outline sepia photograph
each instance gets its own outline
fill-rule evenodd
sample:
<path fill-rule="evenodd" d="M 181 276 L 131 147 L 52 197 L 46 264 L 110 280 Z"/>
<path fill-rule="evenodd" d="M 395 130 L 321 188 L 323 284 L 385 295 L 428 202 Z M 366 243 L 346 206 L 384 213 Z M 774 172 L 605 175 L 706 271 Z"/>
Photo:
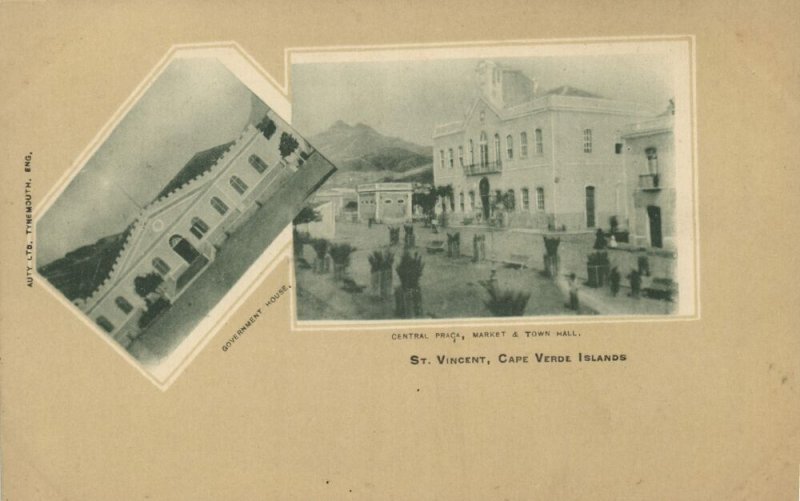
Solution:
<path fill-rule="evenodd" d="M 694 201 L 689 56 L 685 43 L 628 42 L 613 45 L 499 50 L 475 49 L 298 54 L 293 59 L 291 82 L 294 101 L 294 123 L 339 170 L 314 195 L 294 224 L 297 321 L 479 318 L 484 317 L 645 316 L 693 315 L 694 311 Z"/>
<path fill-rule="evenodd" d="M 213 57 L 173 58 L 36 223 L 38 274 L 83 314 L 100 333 L 121 347 L 149 372 L 160 366 L 224 297 L 230 303 L 229 292 L 251 267 L 302 208 L 306 198 L 336 169 L 221 62 Z"/>

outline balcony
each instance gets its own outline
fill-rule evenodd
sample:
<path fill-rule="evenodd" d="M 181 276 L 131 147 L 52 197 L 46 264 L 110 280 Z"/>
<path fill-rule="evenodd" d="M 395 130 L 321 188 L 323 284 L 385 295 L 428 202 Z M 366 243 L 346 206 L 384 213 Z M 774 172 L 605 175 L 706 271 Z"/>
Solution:
<path fill-rule="evenodd" d="M 659 183 L 659 174 L 643 174 L 639 176 L 639 189 L 643 191 L 657 191 L 661 189 Z"/>
<path fill-rule="evenodd" d="M 502 172 L 502 161 L 497 161 L 495 162 L 490 162 L 481 164 L 477 164 L 465 165 L 463 168 L 466 176 L 478 176 L 482 175 L 498 173 Z"/>

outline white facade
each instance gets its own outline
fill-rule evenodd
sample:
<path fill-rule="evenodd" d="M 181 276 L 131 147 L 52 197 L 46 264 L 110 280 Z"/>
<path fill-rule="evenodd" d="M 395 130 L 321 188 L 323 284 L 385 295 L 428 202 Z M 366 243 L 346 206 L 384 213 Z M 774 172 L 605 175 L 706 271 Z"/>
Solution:
<path fill-rule="evenodd" d="M 569 231 L 608 226 L 609 217 L 616 216 L 625 227 L 625 205 L 629 190 L 625 185 L 625 178 L 621 134 L 626 125 L 655 115 L 650 109 L 636 103 L 606 99 L 572 87 L 563 87 L 539 94 L 536 84 L 520 73 L 489 62 L 479 64 L 477 74 L 481 95 L 475 101 L 464 120 L 436 127 L 433 135 L 434 181 L 437 186 L 452 184 L 454 215 L 482 220 L 498 217 L 498 212 L 505 212 L 510 225 L 545 229 L 566 227 Z"/>
<path fill-rule="evenodd" d="M 366 222 L 372 219 L 376 222 L 394 223 L 411 222 L 413 217 L 412 210 L 412 201 L 413 187 L 411 183 L 371 183 L 357 186 L 358 221 Z"/>
<path fill-rule="evenodd" d="M 258 128 L 249 125 L 234 143 L 210 169 L 144 208 L 132 226 L 123 248 L 108 278 L 89 298 L 79 302 L 82 309 L 102 328 L 126 347 L 140 332 L 138 322 L 146 308 L 145 300 L 136 293 L 134 284 L 135 278 L 157 273 L 164 279 L 157 294 L 171 301 L 178 298 L 216 256 L 216 250 L 233 230 L 258 208 L 260 202 L 273 194 L 283 182 L 297 170 L 301 152 L 311 153 L 310 148 L 301 138 L 296 137 L 301 147 L 285 159 L 281 157 L 278 146 L 283 132 L 291 133 L 270 111 L 269 115 L 278 128 L 268 139 Z"/>

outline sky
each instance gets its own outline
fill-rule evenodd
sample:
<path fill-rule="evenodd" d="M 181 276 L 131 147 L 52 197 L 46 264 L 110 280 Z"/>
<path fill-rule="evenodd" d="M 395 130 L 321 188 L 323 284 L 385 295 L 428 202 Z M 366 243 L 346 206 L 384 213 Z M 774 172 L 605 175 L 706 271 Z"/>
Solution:
<path fill-rule="evenodd" d="M 236 138 L 249 121 L 254 97 L 251 91 L 215 58 L 174 59 L 118 125 L 39 221 L 37 228 L 37 262 L 39 266 L 60 258 L 67 252 L 124 230 L 135 218 L 141 207 L 146 206 L 195 153 L 230 141 Z"/>
<path fill-rule="evenodd" d="M 424 146 L 432 144 L 431 136 L 434 125 L 461 120 L 478 95 L 474 74 L 479 59 L 440 59 L 416 61 L 312 63 L 296 64 L 292 67 L 291 84 L 293 104 L 293 125 L 306 137 L 322 132 L 339 119 L 351 124 L 364 123 L 387 135 L 399 137 Z M 491 60 L 522 71 L 529 77 L 538 81 L 540 92 L 567 84 L 609 98 L 639 102 L 660 111 L 665 109 L 672 94 L 671 66 L 662 54 L 626 54 L 622 55 L 497 58 Z"/>

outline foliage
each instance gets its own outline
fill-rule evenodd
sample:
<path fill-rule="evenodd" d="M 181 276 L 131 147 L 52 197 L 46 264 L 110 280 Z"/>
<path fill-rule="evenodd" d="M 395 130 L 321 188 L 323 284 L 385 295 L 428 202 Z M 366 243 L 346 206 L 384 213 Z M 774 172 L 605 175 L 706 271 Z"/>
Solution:
<path fill-rule="evenodd" d="M 146 327 L 163 311 L 169 308 L 172 305 L 168 299 L 162 297 L 148 305 L 147 310 L 143 313 L 138 322 L 139 327 L 142 328 Z"/>
<path fill-rule="evenodd" d="M 530 293 L 508 289 L 502 289 L 493 284 L 484 285 L 490 297 L 484 303 L 491 313 L 495 316 L 522 316 L 530 297 Z"/>
<path fill-rule="evenodd" d="M 426 192 L 414 192 L 412 195 L 412 204 L 415 206 L 419 205 L 422 209 L 424 214 L 432 214 L 437 200 L 435 189 L 430 189 Z"/>
<path fill-rule="evenodd" d="M 334 263 L 338 265 L 347 266 L 350 264 L 350 259 L 352 252 L 356 249 L 351 244 L 347 243 L 343 243 L 341 244 L 334 244 L 330 246 L 329 252 Z"/>
<path fill-rule="evenodd" d="M 377 250 L 368 256 L 371 272 L 375 272 L 389 269 L 393 266 L 394 254 L 390 251 L 386 250 L 386 251 Z"/>
<path fill-rule="evenodd" d="M 421 256 L 415 252 L 413 256 L 408 252 L 404 252 L 397 267 L 395 268 L 401 283 L 401 287 L 404 289 L 413 289 L 418 288 L 424 267 Z"/>
<path fill-rule="evenodd" d="M 279 147 L 279 150 L 282 158 L 286 158 L 290 155 L 298 148 L 299 144 L 296 138 L 288 133 L 284 132 L 281 136 Z"/>
<path fill-rule="evenodd" d="M 547 256 L 553 256 L 557 255 L 560 242 L 560 237 L 551 237 L 543 236 Z"/>
<path fill-rule="evenodd" d="M 442 200 L 442 204 L 443 212 L 447 211 L 448 200 L 452 208 L 454 204 L 454 190 L 451 184 L 439 186 L 434 188 L 434 192 L 437 199 Z"/>
<path fill-rule="evenodd" d="M 345 210 L 356 210 L 358 209 L 358 205 L 357 201 L 351 200 L 346 203 L 344 207 Z"/>
<path fill-rule="evenodd" d="M 156 291 L 156 290 L 163 282 L 162 276 L 156 272 L 152 272 L 146 275 L 134 277 L 134 288 L 136 293 L 141 297 L 146 299 L 148 295 Z"/>
<path fill-rule="evenodd" d="M 598 251 L 588 255 L 588 266 L 608 266 L 610 263 L 607 251 Z"/>
<path fill-rule="evenodd" d="M 265 138 L 269 140 L 274 133 L 277 129 L 276 124 L 266 115 L 256 126 L 257 129 L 261 131 Z"/>
<path fill-rule="evenodd" d="M 294 225 L 305 224 L 307 223 L 321 221 L 322 217 L 318 212 L 309 206 L 305 206 L 298 214 L 294 219 L 293 222 Z"/>
<path fill-rule="evenodd" d="M 330 242 L 325 239 L 315 239 L 311 241 L 312 248 L 313 247 L 318 259 L 323 259 L 327 253 L 330 246 Z"/>

